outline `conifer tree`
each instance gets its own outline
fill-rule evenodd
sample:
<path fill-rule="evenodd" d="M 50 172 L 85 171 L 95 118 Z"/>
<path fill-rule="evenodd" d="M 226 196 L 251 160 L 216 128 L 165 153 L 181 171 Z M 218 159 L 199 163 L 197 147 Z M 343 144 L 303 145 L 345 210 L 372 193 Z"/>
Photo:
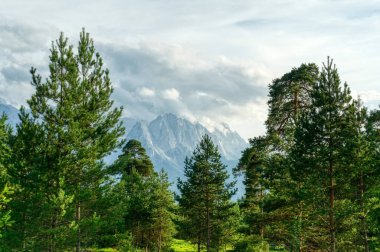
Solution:
<path fill-rule="evenodd" d="M 119 138 L 124 133 L 120 122 L 121 108 L 112 109 L 113 103 L 110 98 L 113 91 L 108 70 L 104 69 L 102 58 L 95 50 L 93 42 L 88 33 L 83 30 L 80 35 L 77 54 L 68 43 L 68 39 L 62 34 L 56 42 L 52 44 L 49 67 L 50 73 L 49 77 L 44 81 L 35 68 L 31 69 L 32 83 L 36 91 L 28 102 L 34 121 L 43 132 L 43 149 L 41 153 L 37 172 L 43 177 L 43 186 L 46 197 L 45 201 L 50 210 L 46 211 L 43 219 L 48 225 L 39 230 L 45 230 L 47 237 L 45 250 L 56 251 L 59 247 L 76 244 L 76 251 L 81 251 L 81 224 L 84 218 L 94 215 L 90 209 L 83 211 L 83 207 L 88 199 L 88 189 L 95 184 L 99 184 L 98 180 L 100 176 L 95 174 L 100 172 L 99 167 L 101 160 L 119 145 Z M 70 236 L 73 231 L 76 237 Z M 66 232 L 67 236 L 62 237 Z"/>
<path fill-rule="evenodd" d="M 25 251 L 30 250 L 41 250 L 46 248 L 46 236 L 51 235 L 44 232 L 43 230 L 49 230 L 46 223 L 46 216 L 51 210 L 46 197 L 46 192 L 48 184 L 47 167 L 45 156 L 46 147 L 45 140 L 46 135 L 41 126 L 37 124 L 33 118 L 26 111 L 22 106 L 19 114 L 20 122 L 16 127 L 16 135 L 11 139 L 13 165 L 9 172 L 12 183 L 15 185 L 14 200 L 11 205 L 15 222 L 11 229 L 7 231 L 6 243 L 8 247 Z"/>
<path fill-rule="evenodd" d="M 267 131 L 265 136 L 250 139 L 250 147 L 245 150 L 235 171 L 244 173 L 246 190 L 245 199 L 242 205 L 245 218 L 250 229 L 254 231 L 257 224 L 261 226 L 255 230 L 260 230 L 260 237 L 262 244 L 266 236 L 281 244 L 285 243 L 288 248 L 300 250 L 304 243 L 306 230 L 302 228 L 306 216 L 300 192 L 303 184 L 293 178 L 296 174 L 292 172 L 288 158 L 288 152 L 294 143 L 294 132 L 302 112 L 311 108 L 311 93 L 319 77 L 318 67 L 314 64 L 302 64 L 299 68 L 294 68 L 280 78 L 274 80 L 269 86 L 268 117 L 266 121 Z M 264 235 L 265 226 L 268 226 L 267 234 Z M 271 223 L 274 215 L 277 221 Z"/>
<path fill-rule="evenodd" d="M 0 119 L 0 241 L 3 236 L 3 229 L 7 227 L 12 223 L 10 214 L 9 201 L 11 200 L 12 188 L 9 183 L 9 177 L 8 173 L 10 168 L 11 162 L 10 158 L 11 156 L 11 149 L 9 145 L 9 133 L 6 125 L 6 121 L 7 117 L 3 114 Z M 0 250 L 4 249 L 0 243 Z"/>
<path fill-rule="evenodd" d="M 124 204 L 126 208 L 124 218 L 127 231 L 131 232 L 134 246 L 155 251 L 162 251 L 162 249 L 167 248 L 174 232 L 174 227 L 173 220 L 174 216 L 173 212 L 175 207 L 173 194 L 169 190 L 169 184 L 166 172 L 154 173 L 149 176 L 143 176 L 134 171 L 126 179 L 127 198 Z"/>
<path fill-rule="evenodd" d="M 242 201 L 241 206 L 242 212 L 244 215 L 244 221 L 247 226 L 245 233 L 253 239 L 250 242 L 262 247 L 264 246 L 265 238 L 265 226 L 269 224 L 266 220 L 266 210 L 264 205 L 267 195 L 268 189 L 268 183 L 266 174 L 268 153 L 267 152 L 268 148 L 266 139 L 262 137 L 258 137 L 250 140 L 250 147 L 243 151 L 242 157 L 234 171 L 237 172 L 243 172 L 244 176 L 245 196 Z"/>
<path fill-rule="evenodd" d="M 225 165 L 220 160 L 221 157 L 217 148 L 214 144 L 209 136 L 205 134 L 197 146 L 193 153 L 192 157 L 185 160 L 185 176 L 187 180 L 183 181 L 179 179 L 178 186 L 180 193 L 178 200 L 183 213 L 189 224 L 189 228 L 194 227 L 196 232 L 189 233 L 191 240 L 197 240 L 199 252 L 202 244 L 205 244 L 208 252 L 213 248 L 218 249 L 218 239 L 217 230 L 229 216 L 225 216 L 222 220 L 216 216 L 223 213 L 227 215 L 228 209 L 232 209 L 231 196 L 236 192 L 233 189 L 235 182 L 227 183 L 228 175 Z"/>
<path fill-rule="evenodd" d="M 352 152 L 352 144 L 349 142 L 355 137 L 355 128 L 353 124 L 355 121 L 355 115 L 349 89 L 345 83 L 342 89 L 338 73 L 332 61 L 328 58 L 327 64 L 323 66 L 319 82 L 315 87 L 311 95 L 312 98 L 310 111 L 306 111 L 301 118 L 295 134 L 295 143 L 292 153 L 292 157 L 294 164 L 293 168 L 304 180 L 310 186 L 306 189 L 309 192 L 310 202 L 323 218 L 319 233 L 323 233 L 322 229 L 326 231 L 324 238 L 326 240 L 320 240 L 319 245 L 321 249 L 327 249 L 332 252 L 337 251 L 337 231 L 348 214 L 341 213 L 337 215 L 338 212 L 345 208 L 344 201 L 345 197 L 344 190 L 353 173 L 350 169 L 350 155 Z M 322 223 L 328 223 L 324 226 Z M 317 214 L 313 217 L 317 218 Z"/>
<path fill-rule="evenodd" d="M 363 153 L 365 172 L 363 178 L 363 183 L 358 183 L 362 186 L 363 197 L 360 197 L 361 201 L 360 217 L 362 221 L 361 230 L 362 239 L 360 239 L 362 244 L 366 245 L 366 241 L 368 238 L 368 250 L 373 251 L 380 246 L 380 182 L 379 184 L 380 178 L 380 109 L 375 109 L 368 114 L 366 120 L 365 133 L 365 137 L 367 144 L 367 152 Z M 366 246 L 363 247 L 367 250 Z"/>
<path fill-rule="evenodd" d="M 109 168 L 110 175 L 120 175 L 120 179 L 114 186 L 110 198 L 118 198 L 111 207 L 113 216 L 115 211 L 120 216 L 114 216 L 118 235 L 122 237 L 131 233 L 132 243 L 134 247 L 147 250 L 160 251 L 168 246 L 174 231 L 174 226 L 173 222 L 174 216 L 174 197 L 172 193 L 169 189 L 170 184 L 167 175 L 163 170 L 159 173 L 154 172 L 152 163 L 145 150 L 139 141 L 131 139 L 124 147 L 122 153 L 118 158 Z M 116 223 L 123 223 L 121 225 Z"/>
<path fill-rule="evenodd" d="M 299 68 L 294 68 L 289 72 L 285 74 L 280 78 L 273 81 L 269 86 L 269 99 L 268 104 L 269 108 L 268 117 L 266 121 L 267 129 L 267 134 L 272 137 L 276 135 L 282 138 L 282 141 L 286 141 L 288 137 L 292 137 L 295 125 L 296 125 L 301 112 L 307 110 L 311 105 L 311 101 L 310 96 L 314 86 L 318 80 L 319 76 L 319 72 L 318 67 L 313 63 L 308 64 L 302 64 Z"/>
<path fill-rule="evenodd" d="M 130 139 L 122 149 L 122 154 L 118 158 L 116 162 L 109 169 L 114 173 L 120 174 L 123 176 L 128 176 L 134 171 L 142 175 L 143 176 L 147 176 L 151 175 L 154 171 L 153 169 L 153 165 L 150 159 L 146 153 L 146 150 L 142 147 L 140 142 L 134 139 Z"/>

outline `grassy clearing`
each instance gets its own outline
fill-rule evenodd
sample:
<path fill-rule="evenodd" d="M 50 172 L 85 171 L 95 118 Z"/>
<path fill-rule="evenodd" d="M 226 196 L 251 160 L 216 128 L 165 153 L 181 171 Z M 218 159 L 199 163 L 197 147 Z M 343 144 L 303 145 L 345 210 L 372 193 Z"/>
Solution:
<path fill-rule="evenodd" d="M 197 251 L 197 247 L 189 242 L 184 240 L 174 239 L 173 238 L 171 248 L 176 252 L 190 252 Z"/>
<path fill-rule="evenodd" d="M 197 246 L 196 244 L 192 244 L 189 242 L 184 240 L 174 239 L 172 241 L 171 249 L 176 252 L 192 252 L 197 251 Z M 223 250 L 220 251 L 232 251 L 232 247 L 231 246 L 227 246 L 226 250 L 221 249 Z M 206 249 L 202 249 L 201 252 L 206 251 Z"/>
<path fill-rule="evenodd" d="M 94 252 L 119 252 L 119 250 L 112 248 L 90 248 L 88 249 L 83 251 Z"/>

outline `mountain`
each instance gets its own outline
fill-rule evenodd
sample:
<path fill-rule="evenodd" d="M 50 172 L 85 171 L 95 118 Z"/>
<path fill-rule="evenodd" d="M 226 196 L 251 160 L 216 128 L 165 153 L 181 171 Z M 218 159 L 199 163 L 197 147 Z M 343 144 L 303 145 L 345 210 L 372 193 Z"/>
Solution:
<path fill-rule="evenodd" d="M 197 144 L 199 143 L 203 135 L 208 134 L 219 148 L 223 163 L 227 165 L 229 173 L 232 174 L 232 169 L 237 163 L 242 151 L 248 146 L 247 142 L 243 140 L 237 132 L 231 130 L 227 124 L 222 124 L 219 128 L 211 132 L 199 123 L 194 123 L 170 113 L 159 116 L 150 122 L 128 118 L 121 118 L 126 130 L 125 140 L 135 139 L 141 142 L 151 159 L 157 171 L 163 169 L 167 171 L 171 182 L 176 182 L 178 177 L 183 177 L 184 161 L 186 156 L 190 157 Z M 18 110 L 10 105 L 0 104 L 0 114 L 3 112 L 8 115 L 8 123 L 14 127 L 19 121 L 18 115 Z M 121 151 L 119 150 L 105 158 L 105 163 L 111 163 L 117 158 Z M 237 187 L 243 187 L 240 180 Z"/>
<path fill-rule="evenodd" d="M 20 121 L 18 115 L 19 110 L 12 106 L 11 105 L 3 104 L 0 103 L 0 116 L 3 114 L 7 115 L 8 123 L 8 124 L 12 126 L 12 128 L 15 128 L 17 123 Z"/>
<path fill-rule="evenodd" d="M 140 141 L 150 157 L 156 169 L 164 169 L 168 171 L 169 177 L 172 181 L 177 177 L 182 177 L 183 173 L 184 161 L 186 156 L 190 157 L 194 149 L 201 139 L 203 135 L 208 134 L 213 140 L 218 147 L 223 160 L 229 167 L 236 165 L 243 149 L 247 147 L 247 143 L 241 138 L 237 132 L 233 131 L 224 123 L 223 130 L 217 129 L 211 132 L 199 123 L 192 123 L 186 119 L 180 118 L 171 113 L 159 116 L 151 122 L 137 122 L 126 136 L 127 139 L 135 139 Z"/>

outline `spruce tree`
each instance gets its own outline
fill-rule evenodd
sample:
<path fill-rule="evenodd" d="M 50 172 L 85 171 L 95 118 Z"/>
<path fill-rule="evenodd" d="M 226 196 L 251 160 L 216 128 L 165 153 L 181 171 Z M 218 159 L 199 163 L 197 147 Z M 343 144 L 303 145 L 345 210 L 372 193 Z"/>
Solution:
<path fill-rule="evenodd" d="M 237 191 L 233 189 L 235 182 L 228 183 L 227 180 L 229 176 L 226 170 L 226 166 L 220 161 L 221 157 L 217 148 L 214 144 L 209 136 L 205 134 L 197 146 L 193 153 L 192 157 L 185 160 L 185 182 L 179 179 L 178 184 L 178 188 L 180 192 L 178 199 L 180 207 L 189 225 L 189 230 L 195 230 L 189 234 L 192 240 L 197 240 L 198 246 L 198 251 L 200 251 L 201 244 L 205 244 L 208 252 L 213 248 L 218 249 L 219 245 L 218 241 L 219 239 L 217 230 L 229 216 L 226 215 L 233 206 L 230 200 L 232 195 Z M 225 214 L 224 218 L 220 220 L 219 214 Z"/>

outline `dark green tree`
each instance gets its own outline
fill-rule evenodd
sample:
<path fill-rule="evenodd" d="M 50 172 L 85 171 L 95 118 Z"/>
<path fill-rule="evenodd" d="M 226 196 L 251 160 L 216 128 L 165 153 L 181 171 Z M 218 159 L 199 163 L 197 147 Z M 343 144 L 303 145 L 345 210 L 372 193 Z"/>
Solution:
<path fill-rule="evenodd" d="M 289 72 L 285 74 L 280 78 L 273 81 L 269 86 L 269 99 L 268 104 L 269 108 L 268 117 L 266 121 L 267 129 L 267 134 L 272 137 L 279 136 L 283 142 L 287 140 L 292 141 L 287 138 L 292 137 L 295 126 L 302 111 L 309 109 L 311 105 L 310 95 L 313 89 L 313 86 L 317 83 L 319 76 L 319 72 L 318 68 L 315 64 L 311 63 L 309 64 L 302 64 L 299 68 L 294 68 Z M 279 147 L 287 147 L 285 146 L 279 145 Z"/>
<path fill-rule="evenodd" d="M 116 162 L 111 166 L 110 170 L 114 173 L 120 174 L 123 176 L 128 176 L 134 171 L 144 176 L 149 176 L 154 172 L 153 165 L 150 159 L 146 153 L 146 150 L 142 147 L 140 141 L 132 139 L 128 141 L 122 150 L 122 154 L 118 158 Z"/>
<path fill-rule="evenodd" d="M 118 243 L 122 242 L 125 237 L 129 238 L 128 234 L 131 234 L 133 247 L 142 248 L 151 251 L 161 251 L 169 246 L 169 243 L 174 232 L 174 226 L 173 222 L 175 205 L 174 204 L 174 197 L 172 193 L 169 189 L 170 184 L 166 173 L 162 171 L 159 173 L 154 172 L 152 163 L 147 155 L 145 150 L 137 140 L 131 140 L 123 147 L 123 152 L 114 163 L 108 169 L 111 175 L 118 177 L 111 189 L 108 202 L 111 202 L 107 216 L 112 218 L 106 223 L 114 223 L 114 231 L 110 230 L 120 237 Z"/>
<path fill-rule="evenodd" d="M 380 246 L 380 185 L 379 181 L 380 167 L 380 110 L 378 109 L 370 112 L 367 116 L 365 130 L 365 140 L 366 146 L 360 148 L 361 157 L 364 164 L 362 169 L 360 171 L 360 178 L 359 183 L 357 183 L 359 191 L 358 198 L 360 209 L 358 217 L 361 219 L 361 227 L 359 227 L 361 231 L 361 244 L 364 244 L 364 248 L 373 251 Z"/>
<path fill-rule="evenodd" d="M 198 252 L 203 242 L 206 246 L 208 252 L 213 248 L 218 249 L 221 243 L 218 234 L 218 228 L 221 227 L 228 217 L 229 210 L 235 205 L 231 201 L 231 196 L 237 191 L 233 189 L 235 182 L 230 183 L 226 182 L 229 176 L 226 170 L 226 166 L 220 161 L 221 157 L 217 148 L 214 144 L 209 136 L 205 135 L 195 149 L 191 158 L 186 158 L 185 163 L 185 176 L 187 180 L 183 181 L 179 179 L 178 184 L 178 188 L 180 192 L 178 199 L 180 207 L 185 218 L 188 223 L 189 232 L 190 239 L 198 241 Z"/>
<path fill-rule="evenodd" d="M 244 217 L 244 221 L 246 225 L 245 234 L 252 238 L 251 243 L 264 247 L 265 237 L 265 226 L 270 223 L 266 223 L 266 213 L 264 209 L 264 204 L 268 191 L 268 183 L 266 175 L 267 155 L 268 148 L 266 139 L 262 137 L 257 137 L 259 138 L 250 139 L 250 147 L 243 151 L 242 156 L 237 166 L 234 171 L 244 173 L 245 196 L 242 201 L 240 206 Z"/>
<path fill-rule="evenodd" d="M 125 231 L 132 233 L 132 239 L 134 246 L 152 251 L 161 251 L 168 246 L 174 231 L 174 225 L 172 219 L 174 218 L 173 211 L 175 207 L 173 194 L 169 190 L 169 183 L 167 178 L 167 174 L 162 171 L 158 174 L 154 173 L 149 176 L 143 176 L 135 171 L 131 171 L 133 172 L 125 178 L 126 200 L 121 204 L 125 208 L 123 217 L 125 225 Z"/>
<path fill-rule="evenodd" d="M 343 90 L 337 70 L 333 64 L 332 60 L 328 59 L 327 64 L 323 66 L 318 85 L 315 86 L 311 95 L 311 109 L 303 113 L 295 133 L 295 143 L 292 150 L 293 169 L 308 187 L 302 189 L 308 191 L 309 203 L 319 211 L 315 213 L 314 218 L 321 217 L 319 222 L 320 228 L 319 233 L 322 238 L 319 242 L 320 249 L 327 249 L 332 252 L 337 250 L 337 236 L 338 232 L 349 216 L 349 209 L 345 203 L 346 196 L 347 181 L 350 181 L 352 174 L 350 167 L 352 150 L 352 140 L 355 136 L 355 111 L 354 107 L 348 86 L 344 83 Z"/>
<path fill-rule="evenodd" d="M 3 233 L 4 228 L 9 227 L 12 222 L 10 218 L 11 218 L 11 212 L 9 206 L 9 201 L 11 200 L 12 188 L 9 183 L 9 177 L 8 173 L 10 168 L 11 162 L 11 152 L 9 136 L 10 136 L 9 131 L 6 124 L 7 117 L 3 114 L 0 119 L 0 239 L 2 239 Z M 0 244 L 0 250 L 4 249 Z"/>
<path fill-rule="evenodd" d="M 93 42 L 88 33 L 83 30 L 80 35 L 77 53 L 74 53 L 73 46 L 68 45 L 68 39 L 62 34 L 56 42 L 52 44 L 49 67 L 50 75 L 44 82 L 34 67 L 31 69 L 32 77 L 32 83 L 36 91 L 28 102 L 35 123 L 42 131 L 42 144 L 43 148 L 40 152 L 38 165 L 32 167 L 36 169 L 37 177 L 41 177 L 45 196 L 44 202 L 49 206 L 48 210 L 43 212 L 43 218 L 45 225 L 38 230 L 46 234 L 42 239 L 46 244 L 45 250 L 54 251 L 62 247 L 76 244 L 76 251 L 80 251 L 81 247 L 82 233 L 81 227 L 83 220 L 94 214 L 90 209 L 83 209 L 89 199 L 90 192 L 95 185 L 99 185 L 101 160 L 120 144 L 119 139 L 123 134 L 124 130 L 119 121 L 121 114 L 121 108 L 113 108 L 113 102 L 110 98 L 113 91 L 108 70 L 104 69 L 102 58 L 95 50 Z M 34 143 L 25 142 L 24 146 L 33 146 Z M 75 238 L 71 235 L 75 233 Z"/>
<path fill-rule="evenodd" d="M 276 242 L 286 245 L 289 249 L 300 250 L 305 240 L 305 232 L 302 228 L 305 217 L 305 211 L 300 192 L 303 185 L 291 177 L 297 174 L 291 173 L 290 163 L 288 159 L 288 153 L 294 143 L 294 132 L 301 113 L 309 109 L 311 105 L 311 93 L 319 78 L 319 70 L 315 64 L 302 64 L 299 68 L 294 68 L 280 78 L 274 80 L 269 86 L 268 117 L 266 121 L 267 131 L 265 136 L 255 138 L 250 140 L 250 147 L 245 150 L 235 171 L 244 174 L 245 178 L 246 195 L 242 205 L 242 209 L 250 236 L 258 235 L 255 231 L 260 230 L 259 238 L 253 238 L 252 242 L 256 243 L 261 240 L 261 246 L 270 238 L 272 243 Z M 264 233 L 265 226 L 268 227 Z"/>
<path fill-rule="evenodd" d="M 45 140 L 46 135 L 41 126 L 37 124 L 33 118 L 22 107 L 19 114 L 20 122 L 16 128 L 16 135 L 11 138 L 12 155 L 13 163 L 12 169 L 9 170 L 10 179 L 15 186 L 14 199 L 11 203 L 12 215 L 15 222 L 11 229 L 7 230 L 6 242 L 9 248 L 21 250 L 25 251 L 30 250 L 41 250 L 45 248 L 43 236 L 52 235 L 42 232 L 45 228 L 49 229 L 43 216 L 51 211 L 50 207 L 45 196 L 48 184 L 47 168 L 46 159 L 44 158 L 46 149 Z"/>

